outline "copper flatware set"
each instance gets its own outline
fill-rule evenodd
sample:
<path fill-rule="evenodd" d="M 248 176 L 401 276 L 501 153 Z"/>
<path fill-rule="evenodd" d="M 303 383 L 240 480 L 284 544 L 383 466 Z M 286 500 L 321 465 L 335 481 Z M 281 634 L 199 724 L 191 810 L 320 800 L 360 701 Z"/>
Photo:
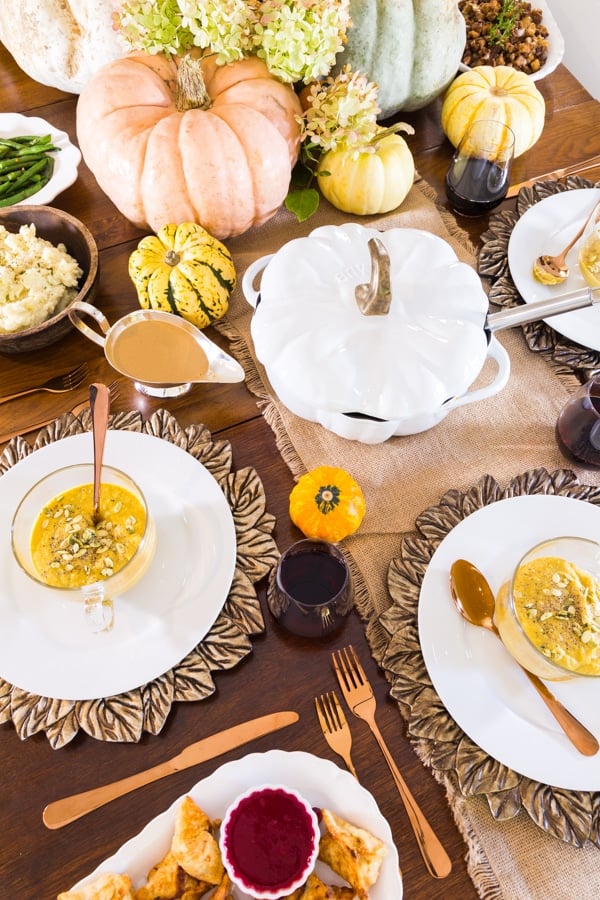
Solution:
<path fill-rule="evenodd" d="M 298 721 L 299 715 L 291 710 L 269 714 L 229 728 L 191 744 L 175 756 L 157 765 L 115 782 L 52 802 L 45 807 L 42 817 L 45 825 L 51 829 L 58 829 L 76 820 L 90 812 L 127 793 L 169 775 L 183 770 L 219 756 L 252 740 L 288 726 Z"/>
<path fill-rule="evenodd" d="M 4 396 L 0 396 L 0 404 L 34 393 L 44 391 L 52 393 L 60 393 L 67 392 L 81 385 L 87 377 L 87 365 L 84 363 L 69 371 L 63 373 L 48 380 L 42 384 L 16 392 L 12 394 Z"/>
<path fill-rule="evenodd" d="M 58 417 L 55 415 L 44 419 L 32 424 L 17 429 L 13 429 L 0 434 L 0 444 L 5 443 L 21 434 L 36 431 L 52 423 Z M 73 416 L 79 416 L 89 405 L 89 396 L 84 399 L 76 403 L 69 411 Z M 112 381 L 107 385 L 109 390 L 111 404 L 115 402 L 118 398 L 120 393 L 119 385 L 117 381 Z"/>
<path fill-rule="evenodd" d="M 510 186 L 506 195 L 506 200 L 516 196 L 522 188 L 530 187 L 541 181 L 549 181 L 558 180 L 567 176 L 577 174 L 596 168 L 600 167 L 600 154 L 579 163 L 557 169 Z"/>
<path fill-rule="evenodd" d="M 366 722 L 374 735 L 388 765 L 406 811 L 427 869 L 433 877 L 444 878 L 450 874 L 452 867 L 451 860 L 421 810 L 398 769 L 375 720 L 376 700 L 370 683 L 353 647 L 349 646 L 332 654 L 332 661 L 341 691 L 348 706 L 354 715 Z M 350 771 L 357 777 L 350 755 L 351 741 L 350 729 L 334 691 L 315 699 L 317 712 L 324 736 L 330 747 L 344 759 Z"/>

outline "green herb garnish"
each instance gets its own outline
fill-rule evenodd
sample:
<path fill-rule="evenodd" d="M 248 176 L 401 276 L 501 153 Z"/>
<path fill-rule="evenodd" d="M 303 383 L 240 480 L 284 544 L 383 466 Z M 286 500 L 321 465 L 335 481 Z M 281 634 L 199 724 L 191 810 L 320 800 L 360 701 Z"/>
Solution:
<path fill-rule="evenodd" d="M 501 8 L 495 23 L 492 24 L 488 39 L 490 44 L 504 45 L 508 41 L 513 30 L 518 23 L 522 8 L 522 4 L 517 0 L 503 0 Z"/>

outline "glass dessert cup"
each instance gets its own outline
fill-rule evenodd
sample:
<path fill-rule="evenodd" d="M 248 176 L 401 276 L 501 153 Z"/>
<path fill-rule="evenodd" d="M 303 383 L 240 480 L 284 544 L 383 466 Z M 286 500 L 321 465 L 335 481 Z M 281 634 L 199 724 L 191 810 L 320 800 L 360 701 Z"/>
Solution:
<path fill-rule="evenodd" d="M 258 900 L 273 900 L 289 896 L 307 880 L 316 863 L 319 847 L 320 833 L 318 819 L 310 804 L 295 790 L 279 784 L 266 784 L 246 791 L 233 800 L 223 816 L 219 841 L 224 866 L 233 884 Z"/>
<path fill-rule="evenodd" d="M 562 536 L 539 543 L 532 548 L 520 559 L 510 580 L 501 587 L 496 602 L 495 621 L 505 646 L 521 665 L 541 678 L 553 681 L 566 681 L 574 678 L 600 676 L 600 544 L 585 538 L 570 536 Z"/>
<path fill-rule="evenodd" d="M 59 586 L 51 584 L 41 574 L 34 561 L 32 549 L 32 532 L 43 510 L 65 491 L 93 483 L 93 463 L 81 463 L 55 470 L 42 478 L 29 489 L 20 502 L 14 515 L 11 528 L 11 544 L 14 558 L 26 575 L 49 591 L 76 601 L 82 605 L 87 624 L 93 632 L 107 631 L 112 627 L 114 619 L 114 601 L 137 583 L 148 569 L 154 554 L 156 543 L 156 531 L 154 522 L 141 489 L 129 476 L 120 470 L 107 465 L 102 466 L 102 485 L 114 485 L 130 493 L 141 505 L 145 513 L 145 523 L 138 546 L 128 560 L 112 574 L 79 586 Z"/>

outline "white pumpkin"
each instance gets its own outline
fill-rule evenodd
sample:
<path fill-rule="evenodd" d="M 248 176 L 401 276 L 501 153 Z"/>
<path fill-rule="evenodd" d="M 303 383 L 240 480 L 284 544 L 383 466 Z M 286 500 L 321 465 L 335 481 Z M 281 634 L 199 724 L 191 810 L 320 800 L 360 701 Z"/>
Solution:
<path fill-rule="evenodd" d="M 112 27 L 112 17 L 115 6 L 112 0 L 0 0 L 0 40 L 11 54 L 21 69 L 36 81 L 69 93 L 80 93 L 92 74 L 104 64 L 125 54 L 128 50 Z"/>

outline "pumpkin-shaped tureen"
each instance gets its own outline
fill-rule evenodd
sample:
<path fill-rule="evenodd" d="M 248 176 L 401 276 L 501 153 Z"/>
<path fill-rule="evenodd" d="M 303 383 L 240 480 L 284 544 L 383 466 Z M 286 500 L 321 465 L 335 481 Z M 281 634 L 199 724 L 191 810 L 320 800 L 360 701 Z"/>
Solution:
<path fill-rule="evenodd" d="M 381 232 L 355 224 L 318 227 L 307 237 L 291 240 L 272 256 L 259 259 L 248 268 L 243 280 L 244 295 L 256 307 L 251 328 L 258 359 L 263 363 L 272 386 L 283 403 L 298 416 L 318 422 L 341 436 L 374 444 L 394 435 L 406 435 L 426 430 L 441 420 L 452 408 L 493 395 L 505 385 L 510 371 L 509 358 L 499 342 L 485 331 L 488 301 L 475 270 L 458 260 L 448 242 L 425 231 L 402 227 Z M 492 382 L 469 391 L 489 355 L 498 363 Z M 261 270 L 260 294 L 254 285 Z"/>

